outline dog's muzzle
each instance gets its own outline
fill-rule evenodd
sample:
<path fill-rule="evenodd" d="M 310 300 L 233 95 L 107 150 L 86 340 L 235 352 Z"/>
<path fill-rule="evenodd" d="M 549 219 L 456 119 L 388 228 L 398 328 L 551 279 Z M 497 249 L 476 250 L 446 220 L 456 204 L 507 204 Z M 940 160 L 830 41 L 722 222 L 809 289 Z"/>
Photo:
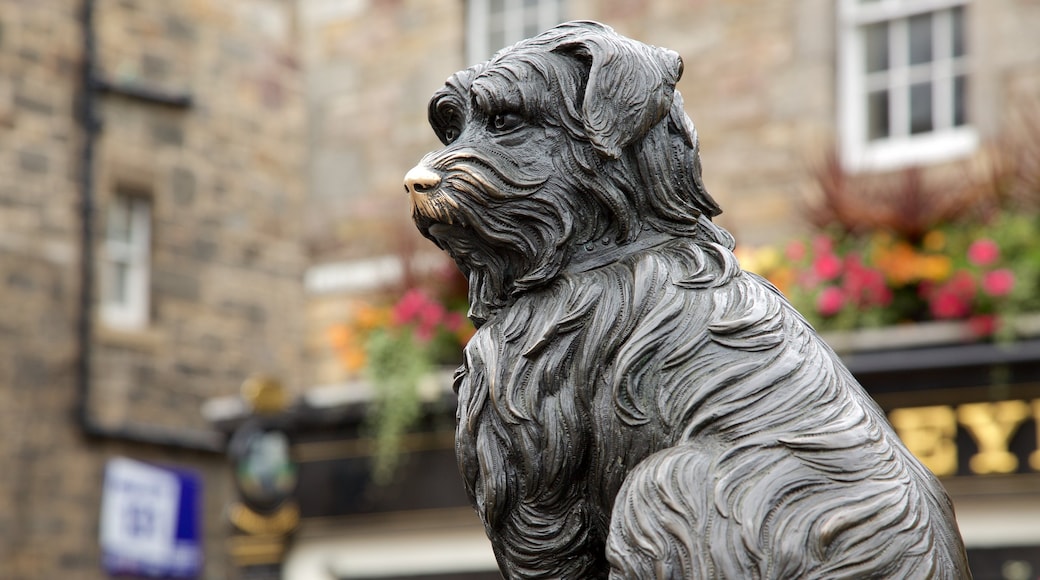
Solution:
<path fill-rule="evenodd" d="M 423 195 L 427 195 L 435 191 L 442 181 L 440 175 L 421 165 L 418 165 L 407 172 L 404 179 L 405 188 L 412 198 L 413 202 L 417 196 Z"/>
<path fill-rule="evenodd" d="M 457 209 L 457 202 L 445 193 L 442 187 L 443 179 L 441 175 L 420 163 L 408 171 L 404 179 L 404 186 L 410 197 L 414 214 L 436 222 L 450 224 L 454 222 L 452 210 Z"/>

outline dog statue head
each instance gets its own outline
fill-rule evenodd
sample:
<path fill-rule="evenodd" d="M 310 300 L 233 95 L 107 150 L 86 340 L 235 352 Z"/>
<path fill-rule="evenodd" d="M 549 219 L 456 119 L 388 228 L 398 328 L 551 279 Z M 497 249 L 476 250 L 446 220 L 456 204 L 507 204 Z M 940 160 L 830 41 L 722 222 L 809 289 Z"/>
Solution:
<path fill-rule="evenodd" d="M 596 22 L 570 22 L 501 51 L 489 61 L 454 74 L 429 102 L 429 121 L 444 147 L 427 155 L 404 178 L 411 199 L 414 220 L 421 233 L 449 253 L 470 281 L 471 318 L 479 325 L 497 309 L 507 305 L 519 294 L 534 290 L 562 274 L 587 271 L 676 237 L 695 237 L 732 247 L 732 237 L 709 220 L 722 211 L 703 187 L 696 131 L 675 88 L 684 68 L 677 53 L 631 40 Z"/>

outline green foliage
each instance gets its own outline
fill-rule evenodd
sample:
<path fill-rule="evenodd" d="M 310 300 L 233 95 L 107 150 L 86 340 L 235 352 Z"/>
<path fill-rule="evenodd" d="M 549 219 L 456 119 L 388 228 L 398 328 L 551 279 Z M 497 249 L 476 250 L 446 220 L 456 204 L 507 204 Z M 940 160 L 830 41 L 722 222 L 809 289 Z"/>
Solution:
<path fill-rule="evenodd" d="M 374 390 L 374 398 L 367 416 L 367 429 L 372 435 L 375 447 L 373 458 L 373 480 L 379 484 L 386 484 L 391 480 L 399 462 L 399 453 L 404 435 L 419 418 L 423 406 L 419 392 L 420 381 L 434 369 L 433 361 L 424 352 L 423 346 L 413 333 L 396 328 L 383 328 L 371 333 L 365 346 L 368 361 L 365 371 L 366 376 Z"/>

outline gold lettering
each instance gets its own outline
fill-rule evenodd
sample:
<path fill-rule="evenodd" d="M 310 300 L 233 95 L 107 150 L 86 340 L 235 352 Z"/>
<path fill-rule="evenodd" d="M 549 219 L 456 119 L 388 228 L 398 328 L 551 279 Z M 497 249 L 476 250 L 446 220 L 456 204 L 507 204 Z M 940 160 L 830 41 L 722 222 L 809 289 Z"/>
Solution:
<path fill-rule="evenodd" d="M 1032 404 L 1033 418 L 1035 422 L 1036 437 L 1037 443 L 1036 449 L 1030 455 L 1029 461 L 1032 469 L 1036 471 L 1040 471 L 1040 399 L 1033 399 Z"/>
<path fill-rule="evenodd" d="M 978 451 L 969 461 L 969 467 L 973 473 L 979 474 L 1002 473 L 1012 473 L 1018 468 L 1018 458 L 1008 450 L 1009 442 L 1019 427 L 1028 417 L 1030 408 L 1025 401 L 1002 401 L 995 403 L 975 403 L 962 405 L 957 408 L 958 418 L 975 440 L 978 446 Z"/>
<path fill-rule="evenodd" d="M 948 406 L 930 406 L 924 407 L 897 409 L 890 412 L 890 420 L 905 445 L 917 458 L 937 476 L 951 475 L 956 473 L 958 464 L 957 449 L 955 438 L 957 429 L 955 412 Z"/>

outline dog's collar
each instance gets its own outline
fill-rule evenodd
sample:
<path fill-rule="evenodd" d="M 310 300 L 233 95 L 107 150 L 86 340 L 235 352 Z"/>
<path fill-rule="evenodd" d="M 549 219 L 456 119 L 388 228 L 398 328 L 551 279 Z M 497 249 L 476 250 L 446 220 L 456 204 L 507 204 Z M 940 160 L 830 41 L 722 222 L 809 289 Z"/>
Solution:
<path fill-rule="evenodd" d="M 644 231 L 637 239 L 620 245 L 611 237 L 606 237 L 597 242 L 593 241 L 587 242 L 577 247 L 570 262 L 565 271 L 571 273 L 580 273 L 589 271 L 617 261 L 628 255 L 655 247 L 674 239 L 674 235 L 653 231 Z"/>

